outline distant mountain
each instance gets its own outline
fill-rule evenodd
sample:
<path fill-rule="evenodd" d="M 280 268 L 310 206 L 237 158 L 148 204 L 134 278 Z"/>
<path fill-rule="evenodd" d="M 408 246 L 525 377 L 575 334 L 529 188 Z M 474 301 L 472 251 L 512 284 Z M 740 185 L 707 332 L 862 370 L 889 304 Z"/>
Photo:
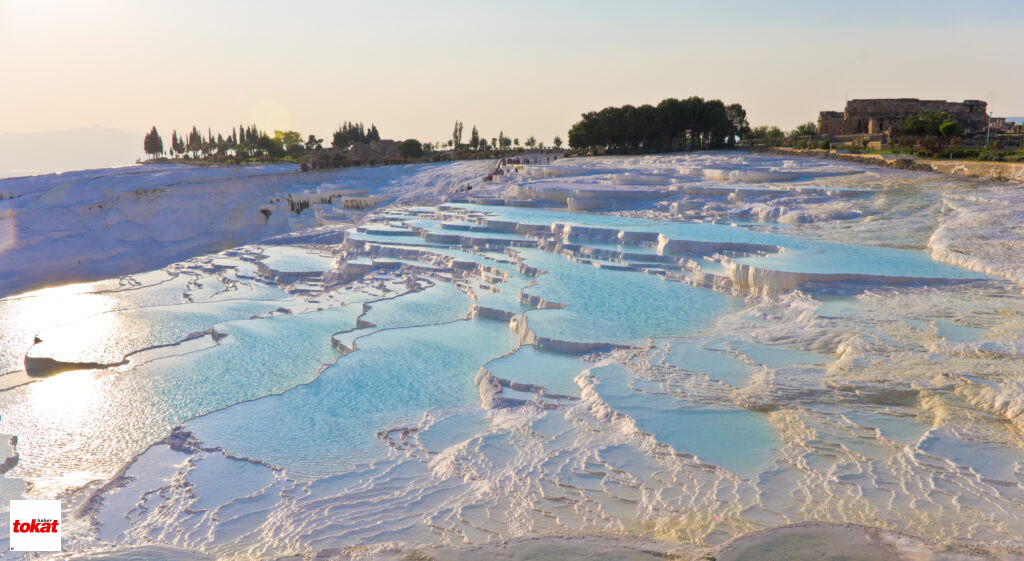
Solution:
<path fill-rule="evenodd" d="M 144 133 L 99 127 L 31 133 L 16 133 L 0 134 L 0 178 L 76 170 L 109 167 L 131 164 L 144 156 L 142 145 Z"/>

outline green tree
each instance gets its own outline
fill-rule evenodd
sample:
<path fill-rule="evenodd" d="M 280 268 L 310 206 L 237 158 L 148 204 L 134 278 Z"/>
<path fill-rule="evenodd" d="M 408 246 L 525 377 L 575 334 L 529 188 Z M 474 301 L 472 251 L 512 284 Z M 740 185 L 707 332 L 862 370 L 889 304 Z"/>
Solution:
<path fill-rule="evenodd" d="M 305 149 L 310 152 L 322 149 L 323 139 L 317 139 L 314 134 L 310 134 L 305 144 Z"/>
<path fill-rule="evenodd" d="M 949 120 L 948 113 L 936 111 L 922 111 L 915 115 L 908 116 L 904 121 L 901 128 L 904 134 L 912 136 L 919 136 L 940 135 L 940 126 Z"/>
<path fill-rule="evenodd" d="M 332 138 L 332 147 L 343 150 L 348 148 L 352 144 L 352 140 L 348 134 L 344 129 L 344 127 L 340 127 L 339 130 L 335 131 Z"/>
<path fill-rule="evenodd" d="M 452 138 L 454 149 L 458 150 L 460 148 L 463 132 L 463 123 L 459 121 L 456 121 L 453 129 Z"/>
<path fill-rule="evenodd" d="M 196 157 L 202 148 L 202 138 L 196 127 L 193 125 L 193 129 L 188 133 L 187 150 L 192 153 L 193 157 Z"/>
<path fill-rule="evenodd" d="M 537 143 L 536 139 L 535 137 L 531 135 L 526 139 L 525 144 L 526 147 L 533 148 Z M 518 139 L 516 139 L 516 143 L 518 146 Z"/>
<path fill-rule="evenodd" d="M 794 137 L 801 136 L 813 136 L 817 134 L 817 125 L 813 122 L 809 121 L 803 124 L 802 124 L 797 127 L 791 132 L 790 136 Z"/>
<path fill-rule="evenodd" d="M 964 132 L 962 126 L 958 123 L 954 121 L 946 121 L 939 126 L 939 131 L 948 141 L 948 146 L 950 150 L 950 160 L 953 156 L 952 150 L 954 145 L 954 139 L 961 136 Z"/>
<path fill-rule="evenodd" d="M 255 147 L 274 158 L 278 158 L 283 157 L 286 153 L 285 147 L 265 133 L 261 133 L 257 138 Z"/>
<path fill-rule="evenodd" d="M 344 137 L 339 137 L 339 140 L 348 142 L 342 142 L 343 146 L 335 146 L 341 148 L 346 148 L 353 144 L 369 142 L 368 136 L 363 124 L 345 121 L 339 128 L 335 135 L 339 132 L 344 133 Z M 375 127 L 370 129 L 370 133 L 375 134 L 379 139 L 379 133 L 375 133 Z"/>
<path fill-rule="evenodd" d="M 784 132 L 777 126 L 761 126 L 751 129 L 745 138 L 757 140 L 771 140 L 780 139 L 785 136 Z"/>
<path fill-rule="evenodd" d="M 750 127 L 746 117 L 746 111 L 739 103 L 726 106 L 726 112 L 732 127 L 730 134 L 742 138 L 750 131 Z"/>
<path fill-rule="evenodd" d="M 555 136 L 553 140 L 553 143 L 556 148 L 560 148 L 562 146 L 563 142 L 560 136 Z"/>
<path fill-rule="evenodd" d="M 184 155 L 187 149 L 186 146 L 184 135 L 178 135 L 177 140 L 177 144 L 175 150 L 179 155 Z"/>
<path fill-rule="evenodd" d="M 366 141 L 375 141 L 379 142 L 381 139 L 379 132 L 375 125 L 371 123 L 371 127 L 366 135 Z"/>
<path fill-rule="evenodd" d="M 478 130 L 475 124 L 472 129 L 469 144 L 470 148 L 474 150 L 478 150 L 480 145 L 480 139 Z"/>
<path fill-rule="evenodd" d="M 963 135 L 963 129 L 961 125 L 954 121 L 945 121 L 938 128 L 941 135 L 947 138 L 957 137 Z"/>
<path fill-rule="evenodd" d="M 736 129 L 745 130 L 745 111 L 738 105 L 727 106 L 719 100 L 704 100 L 695 96 L 682 100 L 670 98 L 663 100 L 656 106 L 651 105 L 611 107 L 584 113 L 581 119 L 570 128 L 568 141 L 573 148 L 623 153 L 656 150 L 675 150 L 694 147 L 714 147 L 730 144 L 735 140 Z"/>
<path fill-rule="evenodd" d="M 163 143 L 162 139 L 157 131 L 156 127 L 154 126 L 149 133 L 144 136 L 144 149 L 147 155 L 154 157 L 158 156 L 164 152 Z"/>
<path fill-rule="evenodd" d="M 296 131 L 285 131 L 275 130 L 274 133 L 273 139 L 283 146 L 288 147 L 297 144 L 301 144 L 302 140 L 301 134 Z"/>
<path fill-rule="evenodd" d="M 399 152 L 404 159 L 417 159 L 422 157 L 424 152 L 422 145 L 417 139 L 408 139 L 399 143 L 398 148 Z"/>

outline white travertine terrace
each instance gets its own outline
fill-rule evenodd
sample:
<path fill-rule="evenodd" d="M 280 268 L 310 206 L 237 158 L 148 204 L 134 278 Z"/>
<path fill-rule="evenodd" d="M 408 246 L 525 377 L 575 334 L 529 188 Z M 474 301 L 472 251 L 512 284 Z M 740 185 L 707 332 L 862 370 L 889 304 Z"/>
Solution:
<path fill-rule="evenodd" d="M 155 554 L 273 559 L 291 556 L 394 559 L 422 555 L 500 558 L 534 547 L 592 555 L 622 550 L 638 559 L 735 555 L 746 544 L 791 532 L 833 532 L 859 551 L 937 559 L 1012 558 L 1024 549 L 1024 386 L 1024 304 L 1015 220 L 1024 204 L 1013 187 L 829 162 L 732 153 L 564 159 L 547 165 L 525 165 L 494 183 L 481 180 L 495 162 L 369 169 L 254 179 L 211 177 L 206 184 L 178 169 L 162 171 L 175 185 L 158 185 L 145 175 L 97 194 L 55 185 L 55 178 L 22 179 L 18 216 L 52 212 L 86 217 L 68 246 L 88 257 L 123 256 L 89 270 L 115 278 L 62 291 L 43 291 L 0 300 L 0 356 L 8 385 L 0 395 L 0 430 L 18 439 L 1 449 L 5 493 L 67 500 L 67 546 L 82 555 Z M 140 262 L 152 272 L 121 270 L 152 232 L 132 242 L 92 248 L 93 219 L 129 224 L 105 206 L 129 197 L 131 181 L 162 190 L 183 209 L 175 226 L 182 235 Z M 238 240 L 209 228 L 192 232 L 200 183 L 215 193 L 230 184 L 221 209 Z M 12 262 L 54 240 L 26 231 L 27 241 L 2 257 Z M 53 405 L 63 387 L 75 388 L 82 411 L 68 413 Z M 162 213 L 144 196 L 135 207 L 141 215 Z M 42 309 L 66 310 L 60 321 L 40 321 Z M 72 414 L 76 423 L 43 423 Z M 21 283 L 0 275 L 9 292 Z"/>

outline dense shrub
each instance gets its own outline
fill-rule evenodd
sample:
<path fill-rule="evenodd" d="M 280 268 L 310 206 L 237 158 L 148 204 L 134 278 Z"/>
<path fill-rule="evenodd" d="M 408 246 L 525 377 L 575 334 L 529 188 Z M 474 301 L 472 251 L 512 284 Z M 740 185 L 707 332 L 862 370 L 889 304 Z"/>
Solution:
<path fill-rule="evenodd" d="M 398 144 L 398 148 L 399 152 L 403 158 L 410 159 L 420 159 L 423 155 L 423 150 L 422 145 L 417 139 L 408 139 Z"/>

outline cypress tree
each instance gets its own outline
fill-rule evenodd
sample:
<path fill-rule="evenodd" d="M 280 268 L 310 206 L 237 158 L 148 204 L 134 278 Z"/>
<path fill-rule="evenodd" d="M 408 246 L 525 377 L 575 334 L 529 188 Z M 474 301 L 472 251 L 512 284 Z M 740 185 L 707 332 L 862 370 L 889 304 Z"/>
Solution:
<path fill-rule="evenodd" d="M 154 126 L 149 133 L 144 136 L 144 149 L 147 154 L 152 157 L 156 157 L 164 152 L 163 143 L 161 138 L 155 126 Z"/>

